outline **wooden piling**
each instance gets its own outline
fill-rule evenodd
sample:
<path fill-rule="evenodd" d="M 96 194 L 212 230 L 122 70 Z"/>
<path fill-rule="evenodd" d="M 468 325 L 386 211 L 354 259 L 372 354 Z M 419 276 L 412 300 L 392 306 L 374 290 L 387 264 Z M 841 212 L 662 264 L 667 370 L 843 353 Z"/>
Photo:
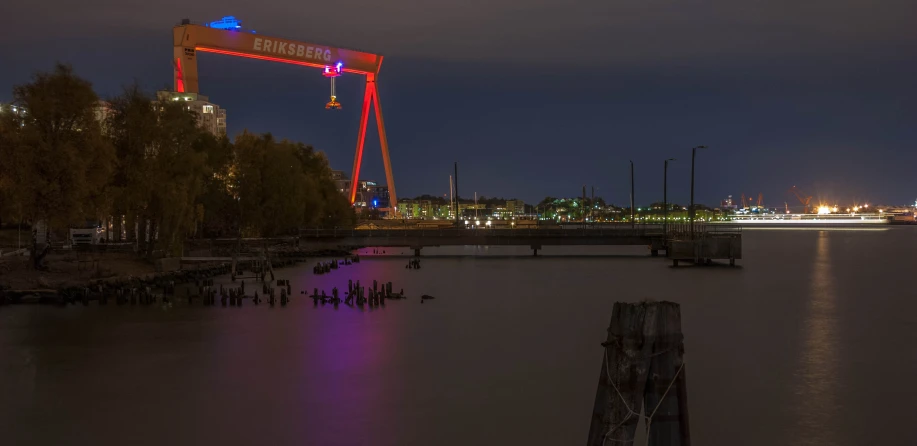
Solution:
<path fill-rule="evenodd" d="M 658 446 L 690 446 L 686 392 L 683 336 L 681 332 L 679 304 L 669 302 L 624 303 L 615 303 L 606 341 L 603 345 L 604 352 L 587 446 L 598 446 L 608 444 L 632 445 L 644 403 L 646 404 L 645 419 L 649 426 L 647 444 Z"/>

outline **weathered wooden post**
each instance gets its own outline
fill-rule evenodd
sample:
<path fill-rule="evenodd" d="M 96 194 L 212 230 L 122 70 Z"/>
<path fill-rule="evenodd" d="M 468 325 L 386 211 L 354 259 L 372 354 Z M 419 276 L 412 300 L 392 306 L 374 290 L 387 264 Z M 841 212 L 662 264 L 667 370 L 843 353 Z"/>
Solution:
<path fill-rule="evenodd" d="M 677 303 L 661 302 L 618 303 L 614 307 L 607 338 L 603 345 L 604 353 L 587 445 L 596 446 L 611 444 L 633 445 L 636 429 L 641 416 L 646 421 L 649 446 L 690 446 L 684 362 L 684 347 L 680 321 L 680 308 Z M 645 413 L 640 415 L 645 402 Z"/>

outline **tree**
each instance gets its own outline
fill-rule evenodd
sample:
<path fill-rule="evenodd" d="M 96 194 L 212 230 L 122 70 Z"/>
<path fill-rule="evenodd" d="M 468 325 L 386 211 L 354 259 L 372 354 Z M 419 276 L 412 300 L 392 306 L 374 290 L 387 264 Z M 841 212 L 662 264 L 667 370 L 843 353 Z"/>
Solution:
<path fill-rule="evenodd" d="M 434 196 L 427 194 L 423 194 L 410 200 L 421 201 L 430 201 L 434 205 L 444 205 L 448 204 L 448 199 L 444 197 L 440 196 Z"/>
<path fill-rule="evenodd" d="M 219 139 L 218 145 L 207 154 L 207 163 L 213 173 L 205 179 L 204 190 L 198 201 L 198 211 L 201 217 L 199 236 L 222 236 L 239 234 L 240 228 L 240 220 L 237 183 L 238 173 L 233 144 L 225 136 Z"/>
<path fill-rule="evenodd" d="M 149 234 L 157 234 L 157 245 L 167 254 L 178 254 L 186 236 L 192 231 L 198 221 L 197 202 L 199 196 L 203 193 L 204 179 L 213 173 L 207 162 L 207 154 L 219 146 L 219 142 L 213 135 L 197 126 L 197 122 L 193 112 L 189 112 L 182 104 L 174 102 L 161 102 L 157 104 L 160 110 L 158 137 L 155 141 L 153 154 L 155 182 L 151 196 L 150 217 L 152 226 Z M 152 254 L 152 246 L 146 254 Z"/>
<path fill-rule="evenodd" d="M 106 128 L 115 150 L 118 168 L 113 176 L 110 189 L 113 199 L 113 214 L 124 217 L 128 228 L 142 228 L 143 236 L 136 237 L 136 241 L 144 248 L 146 239 L 146 223 L 149 217 L 153 191 L 155 187 L 156 175 L 153 157 L 159 125 L 159 117 L 151 99 L 141 91 L 137 84 L 125 88 L 121 95 L 111 99 Z M 125 230 L 130 241 L 133 230 Z M 119 226 L 122 219 L 118 218 Z"/>
<path fill-rule="evenodd" d="M 204 193 L 206 183 L 227 159 L 226 144 L 198 127 L 194 113 L 181 103 L 168 101 L 155 101 L 135 85 L 126 88 L 120 96 L 112 99 L 107 125 L 108 133 L 116 149 L 119 169 L 112 182 L 111 188 L 116 214 L 125 216 L 139 231 L 137 242 L 147 256 L 151 256 L 156 247 L 167 254 L 177 254 L 185 237 L 192 232 L 202 218 L 199 199 Z"/>
<path fill-rule="evenodd" d="M 15 154 L 10 161 L 10 168 L 17 170 L 19 175 L 10 195 L 25 217 L 33 222 L 46 221 L 49 228 L 65 228 L 74 223 L 85 223 L 87 219 L 97 219 L 108 207 L 105 191 L 114 165 L 113 150 L 107 139 L 103 137 L 101 126 L 95 116 L 99 105 L 98 99 L 89 82 L 76 76 L 69 65 L 57 64 L 51 72 L 37 72 L 30 83 L 13 87 L 13 101 L 27 112 L 21 117 L 21 127 L 16 138 Z M 36 267 L 43 256 L 37 254 L 38 245 L 33 235 L 33 260 Z"/>
<path fill-rule="evenodd" d="M 348 199 L 336 189 L 326 156 L 299 142 L 277 141 L 269 134 L 257 136 L 244 131 L 233 143 L 224 137 L 215 137 L 197 126 L 197 115 L 182 101 L 157 101 L 133 84 L 106 104 L 100 103 L 88 82 L 75 76 L 69 66 L 58 64 L 51 73 L 37 73 L 30 84 L 14 87 L 14 100 L 26 113 L 0 113 L 0 218 L 11 216 L 19 220 L 44 221 L 56 228 L 114 216 L 117 233 L 133 234 L 140 252 L 150 257 L 156 249 L 168 254 L 178 253 L 185 238 L 192 234 L 269 236 L 290 233 L 305 225 L 341 226 L 354 224 L 356 218 Z"/>
<path fill-rule="evenodd" d="M 347 199 L 336 190 L 326 158 L 309 146 L 284 140 L 278 142 L 269 134 L 258 136 L 244 131 L 236 140 L 234 144 L 240 218 L 240 227 L 248 234 L 254 236 L 268 236 L 291 232 L 301 226 L 336 226 L 353 224 L 355 216 Z"/>
<path fill-rule="evenodd" d="M 21 179 L 21 172 L 16 168 L 19 164 L 16 159 L 23 151 L 21 144 L 21 120 L 11 110 L 0 114 L 0 161 L 0 209 L 0 222 L 12 217 L 21 222 L 24 213 L 19 208 L 22 203 L 15 199 L 15 193 Z"/>

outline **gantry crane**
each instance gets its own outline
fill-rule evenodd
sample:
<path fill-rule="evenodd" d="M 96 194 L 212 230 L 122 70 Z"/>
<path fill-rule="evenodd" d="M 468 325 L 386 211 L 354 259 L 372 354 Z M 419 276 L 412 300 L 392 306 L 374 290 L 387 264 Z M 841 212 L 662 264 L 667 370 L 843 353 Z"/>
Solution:
<path fill-rule="evenodd" d="M 812 196 L 805 196 L 794 184 L 788 191 L 793 194 L 800 202 L 803 206 L 803 213 L 809 213 L 809 206 Z"/>
<path fill-rule="evenodd" d="M 375 54 L 266 36 L 241 30 L 241 25 L 233 16 L 222 21 L 204 25 L 192 24 L 188 19 L 173 28 L 173 59 L 174 89 L 178 92 L 199 93 L 196 52 L 205 52 L 306 66 L 323 70 L 323 75 L 332 81 L 331 99 L 325 106 L 330 109 L 340 109 L 333 83 L 335 78 L 344 73 L 364 75 L 366 79 L 360 124 L 354 159 L 349 197 L 351 204 L 355 201 L 370 109 L 374 106 L 391 206 L 396 211 L 397 199 L 380 101 L 376 81 L 383 57 Z M 231 18 L 231 23 L 222 23 Z"/>

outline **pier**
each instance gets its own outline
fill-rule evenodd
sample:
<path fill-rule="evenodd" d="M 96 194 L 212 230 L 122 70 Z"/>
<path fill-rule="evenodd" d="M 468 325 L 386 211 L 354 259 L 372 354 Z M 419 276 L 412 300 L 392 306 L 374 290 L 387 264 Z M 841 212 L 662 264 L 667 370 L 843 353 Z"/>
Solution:
<path fill-rule="evenodd" d="M 332 245 L 347 249 L 362 247 L 406 247 L 414 250 L 414 255 L 419 256 L 423 247 L 456 246 L 529 246 L 535 256 L 545 246 L 575 246 L 579 245 L 606 246 L 648 246 L 654 257 L 661 251 L 671 252 L 670 246 L 678 246 L 678 260 L 698 262 L 719 259 L 735 260 L 741 258 L 741 227 L 725 225 L 697 225 L 693 240 L 686 225 L 670 225 L 666 231 L 661 225 L 634 226 L 601 226 L 577 228 L 521 229 L 454 228 L 440 229 L 310 229 L 300 231 L 299 243 Z"/>

